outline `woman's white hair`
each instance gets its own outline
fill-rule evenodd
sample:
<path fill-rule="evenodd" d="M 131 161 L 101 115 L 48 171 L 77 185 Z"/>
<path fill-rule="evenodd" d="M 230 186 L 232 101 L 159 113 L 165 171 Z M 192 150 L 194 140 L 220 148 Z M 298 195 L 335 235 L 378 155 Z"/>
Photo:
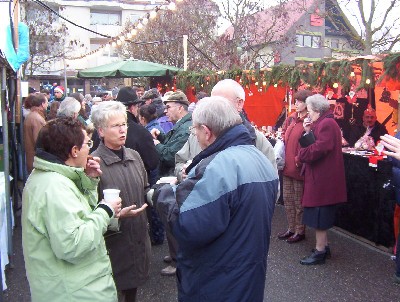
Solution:
<path fill-rule="evenodd" d="M 330 106 L 329 102 L 328 101 L 323 95 L 319 94 L 317 94 L 307 97 L 306 101 L 306 105 L 311 107 L 312 110 L 318 112 L 322 114 L 328 110 L 329 110 Z"/>
<path fill-rule="evenodd" d="M 96 129 L 101 128 L 106 128 L 108 124 L 109 118 L 122 115 L 125 117 L 125 121 L 127 119 L 126 108 L 121 102 L 115 101 L 105 101 L 99 103 L 95 106 L 92 107 L 91 117 L 91 121 L 92 121 Z"/>
<path fill-rule="evenodd" d="M 196 105 L 196 111 L 195 109 L 192 116 L 193 124 L 196 125 L 204 125 L 208 127 L 216 137 L 226 130 L 231 127 L 242 123 L 242 120 L 237 110 L 230 101 L 223 97 L 215 96 L 207 97 L 200 100 Z"/>

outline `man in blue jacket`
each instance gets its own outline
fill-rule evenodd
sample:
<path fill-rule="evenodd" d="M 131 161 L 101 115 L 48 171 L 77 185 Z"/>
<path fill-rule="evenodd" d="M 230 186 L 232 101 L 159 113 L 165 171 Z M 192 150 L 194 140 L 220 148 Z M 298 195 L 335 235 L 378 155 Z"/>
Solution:
<path fill-rule="evenodd" d="M 192 133 L 196 135 L 202 150 L 193 160 L 186 170 L 188 177 L 176 187 L 166 185 L 160 189 L 156 205 L 160 213 L 167 217 L 179 247 L 177 272 L 178 294 L 179 301 L 202 301 L 259 302 L 263 301 L 271 227 L 271 222 L 278 189 L 278 176 L 276 170 L 268 159 L 253 145 L 253 141 L 238 112 L 232 104 L 224 98 L 216 96 L 202 99 L 197 105 L 193 115 Z"/>

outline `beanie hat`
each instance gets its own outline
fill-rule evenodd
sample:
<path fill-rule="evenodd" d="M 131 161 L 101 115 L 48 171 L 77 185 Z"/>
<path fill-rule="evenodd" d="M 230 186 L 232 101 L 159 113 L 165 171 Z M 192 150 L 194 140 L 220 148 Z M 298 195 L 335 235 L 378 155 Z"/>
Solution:
<path fill-rule="evenodd" d="M 64 94 L 65 90 L 66 89 L 62 86 L 56 86 L 58 87 L 54 88 L 54 92 L 59 92 L 63 94 Z"/>
<path fill-rule="evenodd" d="M 122 87 L 119 91 L 116 100 L 120 102 L 126 106 L 128 106 L 136 104 L 143 102 L 142 101 L 138 99 L 136 92 L 132 87 L 126 86 L 128 87 Z"/>

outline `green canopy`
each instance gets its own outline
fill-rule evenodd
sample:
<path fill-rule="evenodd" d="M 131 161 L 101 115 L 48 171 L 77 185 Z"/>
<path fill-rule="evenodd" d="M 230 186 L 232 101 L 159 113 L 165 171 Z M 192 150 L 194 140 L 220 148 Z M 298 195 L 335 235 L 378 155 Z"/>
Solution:
<path fill-rule="evenodd" d="M 113 62 L 108 64 L 86 69 L 79 71 L 77 76 L 80 78 L 97 78 L 110 77 L 114 78 L 135 77 L 143 77 L 164 76 L 169 74 L 173 74 L 180 70 L 180 68 L 175 67 L 151 62 L 133 59 L 128 59 L 128 60 Z"/>

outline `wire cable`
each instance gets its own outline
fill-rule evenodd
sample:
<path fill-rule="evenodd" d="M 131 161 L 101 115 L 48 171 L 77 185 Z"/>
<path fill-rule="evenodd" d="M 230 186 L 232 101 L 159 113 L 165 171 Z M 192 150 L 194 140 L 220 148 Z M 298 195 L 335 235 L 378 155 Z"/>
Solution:
<path fill-rule="evenodd" d="M 112 39 L 113 37 L 99 33 L 90 29 L 75 23 L 64 17 L 41 1 L 39 0 L 33 0 L 36 2 L 44 8 L 56 15 L 60 18 L 73 25 L 80 28 L 90 32 L 101 36 L 107 38 Z"/>
<path fill-rule="evenodd" d="M 187 40 L 195 49 L 196 50 L 202 54 L 205 58 L 219 70 L 219 68 L 211 59 L 211 58 L 198 48 L 194 45 L 194 43 L 189 40 L 191 39 L 187 39 Z"/>

